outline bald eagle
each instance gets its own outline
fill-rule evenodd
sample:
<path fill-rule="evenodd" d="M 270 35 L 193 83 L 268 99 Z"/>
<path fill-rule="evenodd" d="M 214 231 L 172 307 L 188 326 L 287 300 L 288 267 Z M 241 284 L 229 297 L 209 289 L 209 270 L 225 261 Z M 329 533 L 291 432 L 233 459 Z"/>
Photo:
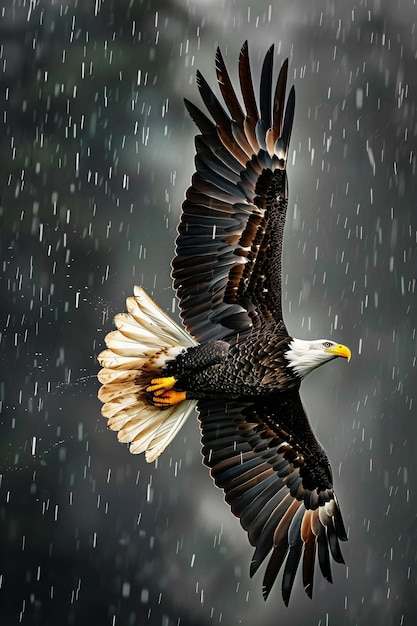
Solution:
<path fill-rule="evenodd" d="M 160 456 L 196 407 L 201 425 L 203 460 L 217 486 L 225 491 L 225 499 L 245 530 L 255 551 L 249 568 L 252 576 L 267 559 L 262 591 L 266 600 L 282 566 L 282 598 L 287 606 L 300 560 L 305 593 L 312 597 L 316 557 L 323 577 L 332 582 L 330 555 L 337 563 L 343 563 L 339 542 L 347 539 L 326 453 L 313 432 L 298 392 L 302 379 L 314 369 L 338 357 L 351 358 L 348 347 L 326 339 L 309 341 L 289 336 L 282 314 L 281 254 L 288 196 L 286 167 L 295 106 L 294 86 L 285 101 L 288 61 L 283 62 L 273 93 L 273 45 L 266 53 L 260 77 L 259 109 L 254 93 L 247 42 L 242 47 L 239 60 L 239 76 L 243 107 L 233 88 L 220 49 L 216 55 L 217 82 L 227 109 L 223 107 L 199 71 L 196 82 L 209 117 L 187 99 L 185 104 L 200 133 L 196 138 L 195 171 L 183 205 L 171 271 L 185 330 L 177 324 L 138 286 L 127 300 L 127 311 L 115 316 L 116 329 L 106 336 L 107 349 L 99 354 L 102 410 L 110 429 L 117 431 L 119 441 L 128 443 L 132 454 L 144 452 L 148 463 Z"/>

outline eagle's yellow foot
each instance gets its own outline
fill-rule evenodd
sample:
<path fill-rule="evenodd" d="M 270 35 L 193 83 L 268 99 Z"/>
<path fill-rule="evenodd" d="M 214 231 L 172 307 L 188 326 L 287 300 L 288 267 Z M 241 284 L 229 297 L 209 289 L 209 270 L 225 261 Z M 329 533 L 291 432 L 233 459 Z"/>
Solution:
<path fill-rule="evenodd" d="M 168 408 L 186 399 L 186 391 L 177 391 L 172 389 L 167 391 L 159 390 L 153 393 L 148 393 L 148 399 L 151 404 L 160 408 Z M 148 386 L 147 390 L 150 388 Z"/>
<path fill-rule="evenodd" d="M 146 389 L 148 396 L 148 401 L 155 406 L 162 408 L 167 408 L 176 404 L 186 399 L 186 392 L 172 389 L 177 381 L 176 377 L 170 376 L 168 377 L 155 378 L 150 381 L 151 383 Z"/>
<path fill-rule="evenodd" d="M 163 393 L 172 389 L 177 381 L 175 377 L 171 376 L 167 377 L 155 378 L 150 381 L 152 383 L 146 388 L 146 392 L 155 395 L 160 395 Z"/>

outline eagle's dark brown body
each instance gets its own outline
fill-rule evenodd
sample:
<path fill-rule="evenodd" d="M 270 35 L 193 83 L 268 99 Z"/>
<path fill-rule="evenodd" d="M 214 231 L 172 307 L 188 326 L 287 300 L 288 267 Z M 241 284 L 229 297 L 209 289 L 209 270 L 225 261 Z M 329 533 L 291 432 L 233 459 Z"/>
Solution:
<path fill-rule="evenodd" d="M 301 379 L 291 371 L 285 356 L 292 338 L 276 332 L 272 329 L 251 334 L 241 341 L 229 342 L 224 340 L 210 341 L 188 349 L 167 365 L 166 370 L 167 375 L 175 375 L 178 379 L 175 388 L 187 390 L 187 397 L 197 399 L 205 397 L 231 399 L 255 399 L 259 397 L 267 397 L 278 392 L 282 393 L 292 389 L 299 389 Z"/>

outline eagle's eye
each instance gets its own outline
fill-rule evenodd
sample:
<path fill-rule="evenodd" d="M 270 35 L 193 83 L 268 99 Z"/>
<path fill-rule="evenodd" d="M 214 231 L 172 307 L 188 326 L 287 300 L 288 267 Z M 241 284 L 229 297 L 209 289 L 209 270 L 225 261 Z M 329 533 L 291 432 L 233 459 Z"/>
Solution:
<path fill-rule="evenodd" d="M 327 341 L 323 343 L 324 348 L 330 348 L 332 344 L 330 344 L 332 343 Z"/>

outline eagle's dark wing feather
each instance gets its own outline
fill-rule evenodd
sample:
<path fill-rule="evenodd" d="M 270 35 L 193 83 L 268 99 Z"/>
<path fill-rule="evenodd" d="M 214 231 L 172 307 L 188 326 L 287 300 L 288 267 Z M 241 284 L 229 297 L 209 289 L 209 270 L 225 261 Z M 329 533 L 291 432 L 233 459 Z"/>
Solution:
<path fill-rule="evenodd" d="M 292 87 L 285 107 L 287 61 L 283 64 L 273 97 L 272 90 L 273 46 L 266 54 L 260 84 L 260 114 L 254 97 L 247 44 L 242 49 L 239 61 L 239 74 L 244 106 L 243 110 L 234 91 L 220 51 L 216 54 L 216 67 L 218 82 L 226 107 L 223 107 L 201 74 L 197 72 L 197 82 L 202 99 L 212 120 L 187 100 L 186 105 L 201 134 L 196 137 L 196 170 L 184 201 L 172 273 L 180 304 L 181 315 L 189 332 L 200 341 L 223 338 L 246 333 L 263 321 L 281 323 L 282 332 L 286 334 L 281 307 L 281 264 L 282 242 L 287 204 L 287 184 L 285 170 L 294 113 L 295 95 Z"/>
<path fill-rule="evenodd" d="M 297 391 L 289 391 L 271 399 L 243 404 L 237 401 L 225 403 L 203 400 L 198 403 L 201 425 L 204 463 L 211 468 L 211 474 L 217 486 L 224 490 L 226 500 L 248 534 L 249 541 L 255 548 L 250 570 L 252 576 L 269 555 L 263 583 L 264 598 L 268 595 L 283 565 L 282 592 L 284 603 L 288 604 L 298 566 L 301 559 L 303 584 L 307 594 L 311 597 L 316 556 L 323 576 L 331 583 L 330 553 L 336 562 L 343 563 L 339 542 L 347 539 L 338 503 L 333 490 L 331 469 L 326 454 L 312 431 Z M 285 428 L 280 425 L 280 413 L 285 417 Z"/>

